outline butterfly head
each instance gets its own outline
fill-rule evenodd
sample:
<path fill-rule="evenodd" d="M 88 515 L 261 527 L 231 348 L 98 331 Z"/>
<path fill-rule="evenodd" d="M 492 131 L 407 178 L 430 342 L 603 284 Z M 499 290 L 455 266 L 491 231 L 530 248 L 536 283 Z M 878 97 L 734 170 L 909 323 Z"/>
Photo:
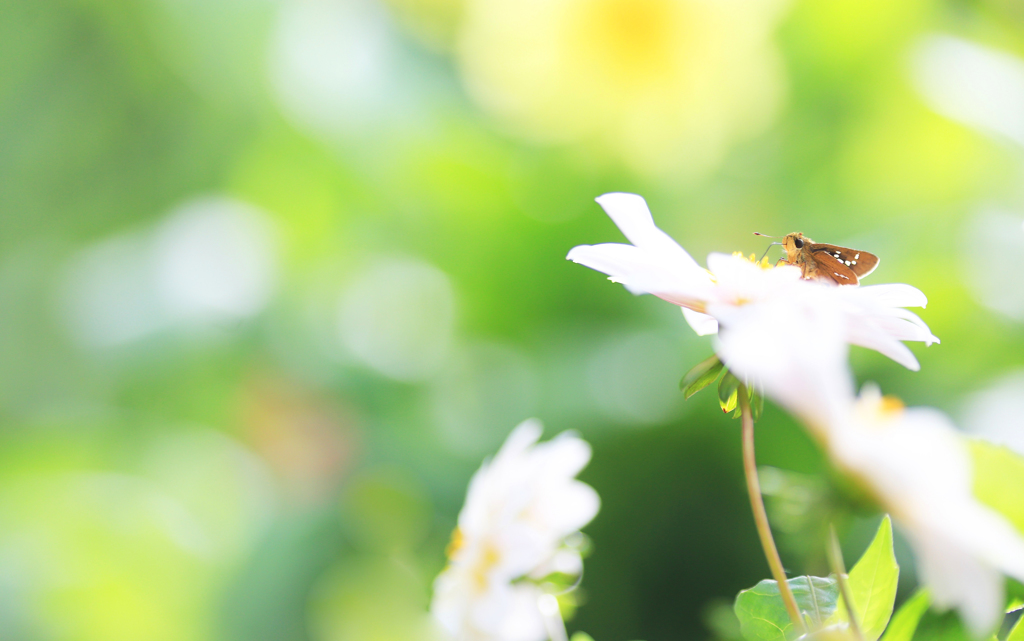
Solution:
<path fill-rule="evenodd" d="M 783 239 L 782 243 L 787 255 L 787 262 L 795 265 L 797 256 L 801 254 L 805 247 L 813 243 L 811 239 L 806 237 L 800 232 L 795 232 L 786 235 Z"/>

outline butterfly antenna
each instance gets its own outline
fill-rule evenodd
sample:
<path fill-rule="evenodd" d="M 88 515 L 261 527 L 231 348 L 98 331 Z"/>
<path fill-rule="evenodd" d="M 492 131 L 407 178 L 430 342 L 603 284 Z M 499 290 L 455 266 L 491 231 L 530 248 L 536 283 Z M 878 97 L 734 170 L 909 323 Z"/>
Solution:
<path fill-rule="evenodd" d="M 758 261 L 759 264 L 764 258 L 770 250 L 771 246 L 777 245 L 781 245 L 783 244 L 778 242 L 774 242 L 768 245 L 768 247 L 762 256 Z M 757 235 L 761 235 L 763 234 L 759 234 Z"/>
<path fill-rule="evenodd" d="M 757 232 L 753 232 L 753 234 L 758 236 L 770 238 L 780 238 L 778 237 L 766 235 L 762 233 Z"/>

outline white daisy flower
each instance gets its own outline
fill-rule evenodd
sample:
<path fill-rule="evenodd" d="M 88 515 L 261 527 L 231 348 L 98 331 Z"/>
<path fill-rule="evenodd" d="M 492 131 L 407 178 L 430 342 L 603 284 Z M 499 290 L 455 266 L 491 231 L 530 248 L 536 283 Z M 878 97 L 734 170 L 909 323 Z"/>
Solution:
<path fill-rule="evenodd" d="M 810 309 L 821 307 L 839 310 L 844 330 L 840 337 L 843 342 L 874 349 L 913 370 L 920 369 L 917 360 L 901 341 L 938 342 L 920 318 L 903 307 L 925 306 L 928 300 L 919 290 L 908 285 L 894 284 L 859 287 L 833 287 L 801 279 L 799 268 L 786 265 L 769 269 L 766 263 L 756 264 L 740 256 L 711 253 L 705 270 L 674 240 L 655 226 L 650 212 L 643 198 L 635 194 L 609 193 L 596 199 L 632 244 L 611 243 L 573 248 L 566 258 L 607 274 L 635 294 L 650 293 L 681 307 L 688 323 L 700 335 L 713 334 L 731 324 L 764 319 L 765 307 L 778 302 Z"/>
<path fill-rule="evenodd" d="M 590 445 L 568 432 L 537 445 L 543 427 L 536 420 L 528 420 L 514 429 L 494 459 L 484 463 L 472 479 L 449 551 L 449 566 L 435 579 L 432 613 L 457 641 L 541 641 L 548 638 L 540 606 L 542 594 L 533 579 L 540 579 L 556 571 L 575 576 L 583 571 L 579 552 L 565 545 L 565 539 L 591 521 L 599 510 L 599 498 L 592 488 L 574 478 L 590 459 Z"/>

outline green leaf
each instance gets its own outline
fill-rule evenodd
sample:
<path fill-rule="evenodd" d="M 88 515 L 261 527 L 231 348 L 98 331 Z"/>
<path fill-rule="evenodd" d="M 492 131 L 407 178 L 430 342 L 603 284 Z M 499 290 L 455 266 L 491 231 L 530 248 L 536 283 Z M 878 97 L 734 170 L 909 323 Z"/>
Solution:
<path fill-rule="evenodd" d="M 861 631 L 866 641 L 876 641 L 885 629 L 892 614 L 899 574 L 899 569 L 894 552 L 891 520 L 887 514 L 882 520 L 872 542 L 848 574 L 848 584 Z M 836 613 L 830 622 L 849 621 L 849 616 L 845 604 Z"/>
<path fill-rule="evenodd" d="M 800 637 L 800 641 L 860 641 L 858 637 L 851 631 L 848 624 L 844 623 L 838 623 Z"/>
<path fill-rule="evenodd" d="M 1024 486 L 1024 458 L 1007 448 L 982 441 L 973 439 L 969 441 L 974 469 L 973 492 L 981 502 L 998 511 L 1010 521 L 1019 531 L 1024 532 L 1024 494 L 1019 489 Z"/>
<path fill-rule="evenodd" d="M 570 639 L 570 641 L 594 641 L 592 637 L 586 633 L 581 631 L 579 631 L 574 633 Z"/>
<path fill-rule="evenodd" d="M 896 613 L 882 638 L 882 641 L 911 641 L 922 617 L 927 610 L 931 603 L 930 594 L 925 590 L 919 590 L 899 608 Z"/>
<path fill-rule="evenodd" d="M 720 405 L 724 413 L 731 412 L 737 408 L 738 400 L 738 390 L 740 383 L 739 379 L 731 372 L 727 370 L 719 384 L 718 392 L 719 394 Z"/>
<path fill-rule="evenodd" d="M 929 641 L 996 641 L 995 635 L 981 638 L 972 635 L 966 630 L 962 621 L 957 612 L 952 610 L 941 612 L 929 610 L 922 615 L 913 634 L 913 639 Z"/>
<path fill-rule="evenodd" d="M 742 634 L 747 641 L 791 641 L 798 636 L 780 595 L 777 582 L 773 580 L 764 580 L 752 588 L 740 592 L 737 596 L 734 609 L 739 620 Z M 835 612 L 839 596 L 838 583 L 832 578 L 801 576 L 787 581 L 808 626 L 813 630 L 819 629 Z"/>
<path fill-rule="evenodd" d="M 692 368 L 680 381 L 680 389 L 684 394 L 685 398 L 688 399 L 715 381 L 724 367 L 723 363 L 719 359 L 717 355 L 714 355 Z"/>
<path fill-rule="evenodd" d="M 1021 617 L 1010 631 L 1005 641 L 1024 641 L 1024 621 L 1024 617 Z"/>

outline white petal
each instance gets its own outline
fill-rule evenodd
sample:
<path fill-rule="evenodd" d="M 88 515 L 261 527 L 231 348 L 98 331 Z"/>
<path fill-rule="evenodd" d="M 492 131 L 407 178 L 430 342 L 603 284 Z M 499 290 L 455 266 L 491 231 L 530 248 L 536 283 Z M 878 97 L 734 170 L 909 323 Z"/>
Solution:
<path fill-rule="evenodd" d="M 1002 614 L 1003 573 L 1019 578 L 1024 572 L 1024 538 L 1002 515 L 983 505 L 973 496 L 971 461 L 967 445 L 945 414 L 930 408 L 912 408 L 898 412 L 886 411 L 880 394 L 867 388 L 853 410 L 841 414 L 841 426 L 832 430 L 828 450 L 839 466 L 866 483 L 907 532 L 918 560 L 922 581 L 932 590 L 935 603 L 940 607 L 956 607 L 975 637 L 990 633 Z"/>
<path fill-rule="evenodd" d="M 765 298 L 764 294 L 774 292 L 777 287 L 789 285 L 800 280 L 800 270 L 793 266 L 785 265 L 766 270 L 742 257 L 733 255 L 714 252 L 708 255 L 707 260 L 708 268 L 715 276 L 717 283 L 726 290 L 749 290 L 750 294 L 745 298 L 756 299 Z M 812 283 L 803 282 L 802 286 L 812 285 Z M 771 291 L 765 292 L 766 288 Z"/>
<path fill-rule="evenodd" d="M 998 572 L 951 543 L 925 534 L 919 534 L 911 538 L 922 581 L 931 591 L 934 604 L 941 609 L 956 607 L 972 636 L 979 639 L 992 632 L 1002 617 L 1004 593 L 1003 589 L 1004 579 Z"/>
<path fill-rule="evenodd" d="M 842 316 L 829 306 L 795 306 L 782 299 L 768 303 L 744 306 L 749 317 L 738 316 L 723 328 L 715 342 L 716 351 L 731 370 L 762 386 L 768 395 L 801 417 L 820 433 L 836 420 L 835 414 L 851 405 L 852 385 L 846 366 L 846 345 L 842 338 Z M 716 314 L 717 307 L 710 310 Z"/>
<path fill-rule="evenodd" d="M 516 598 L 514 586 L 506 582 L 498 581 L 489 581 L 485 592 L 477 596 L 471 603 L 467 624 L 482 632 L 487 633 L 486 637 L 504 641 L 501 631 L 504 622 L 509 616 L 510 612 L 516 604 Z"/>
<path fill-rule="evenodd" d="M 463 584 L 464 577 L 452 568 L 446 568 L 435 580 L 433 586 L 433 597 L 430 609 L 432 614 L 450 634 L 457 634 L 461 627 L 468 599 L 469 592 Z"/>
<path fill-rule="evenodd" d="M 574 432 L 568 431 L 560 434 L 553 439 L 536 447 L 534 453 L 538 458 L 538 462 L 542 467 L 540 473 L 547 479 L 555 479 L 559 478 L 568 479 L 576 476 L 587 464 L 590 460 L 592 452 L 590 445 L 577 436 Z"/>
<path fill-rule="evenodd" d="M 573 549 L 564 548 L 557 551 L 554 556 L 541 566 L 531 573 L 531 578 L 537 579 L 541 579 L 555 572 L 561 573 L 572 576 L 577 576 L 581 574 L 583 570 L 582 558 L 579 552 Z"/>
<path fill-rule="evenodd" d="M 595 517 L 600 508 L 600 500 L 596 491 L 588 485 L 576 480 L 539 498 L 537 505 L 537 516 L 561 539 L 584 527 Z"/>
<path fill-rule="evenodd" d="M 993 567 L 1019 580 L 1024 580 L 1024 541 L 1019 532 L 1004 516 L 982 504 L 971 496 L 966 508 L 963 512 L 965 518 L 955 523 L 956 533 L 967 547 L 967 541 L 977 556 Z"/>
<path fill-rule="evenodd" d="M 665 260 L 660 256 L 630 245 L 607 243 L 593 246 L 586 245 L 574 247 L 567 256 L 569 260 L 607 274 L 614 280 L 623 284 L 633 293 L 650 293 L 679 305 L 693 304 L 706 299 L 711 287 L 710 275 L 703 270 L 684 270 L 678 265 Z"/>
<path fill-rule="evenodd" d="M 911 340 L 924 342 L 928 345 L 941 342 L 932 334 L 929 327 L 914 313 L 902 308 L 889 308 L 884 315 L 876 317 L 880 325 L 892 329 L 894 337 L 898 337 L 902 340 Z"/>
<path fill-rule="evenodd" d="M 724 280 L 729 281 L 745 280 L 761 271 L 758 267 L 744 258 L 725 253 L 713 252 L 708 255 L 707 260 L 708 269 L 715 275 L 719 282 Z"/>
<path fill-rule="evenodd" d="M 649 252 L 654 252 L 675 263 L 684 269 L 701 269 L 694 259 L 674 240 L 655 225 L 650 211 L 644 199 L 640 195 L 625 193 L 607 193 L 595 199 L 622 232 L 633 245 Z"/>
<path fill-rule="evenodd" d="M 714 317 L 683 307 L 682 312 L 686 321 L 698 336 L 717 334 L 719 327 L 718 321 Z"/>
<path fill-rule="evenodd" d="M 890 307 L 927 307 L 927 298 L 918 288 L 905 284 L 898 283 L 896 284 L 884 284 L 864 286 L 857 288 L 847 288 L 851 292 L 857 291 L 859 295 L 869 297 L 882 305 Z"/>
<path fill-rule="evenodd" d="M 533 417 L 522 422 L 513 429 L 495 457 L 495 462 L 521 455 L 538 441 L 543 431 L 543 426 L 541 422 Z"/>
<path fill-rule="evenodd" d="M 541 641 L 548 637 L 538 605 L 538 600 L 541 594 L 535 586 L 524 584 L 518 584 L 513 587 L 511 601 L 505 617 L 502 621 L 496 638 L 502 641 Z"/>
<path fill-rule="evenodd" d="M 527 419 L 521 423 L 511 432 L 493 460 L 485 462 L 470 480 L 465 503 L 458 517 L 458 524 L 464 535 L 476 535 L 487 528 L 492 503 L 501 501 L 503 474 L 505 469 L 517 467 L 515 459 L 520 458 L 537 442 L 543 431 L 542 424 L 536 419 Z"/>
<path fill-rule="evenodd" d="M 855 320 L 848 329 L 847 340 L 851 344 L 874 350 L 913 371 L 919 371 L 920 366 L 915 356 L 906 346 L 897 339 L 886 333 L 878 330 L 869 324 L 864 322 L 858 324 Z"/>

